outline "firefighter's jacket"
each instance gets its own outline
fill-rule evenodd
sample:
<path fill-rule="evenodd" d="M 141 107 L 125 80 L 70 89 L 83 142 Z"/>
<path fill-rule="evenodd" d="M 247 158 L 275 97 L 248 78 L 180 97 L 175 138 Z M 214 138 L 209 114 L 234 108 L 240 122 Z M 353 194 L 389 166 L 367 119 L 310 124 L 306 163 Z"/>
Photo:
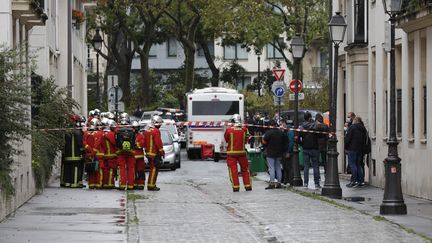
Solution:
<path fill-rule="evenodd" d="M 135 155 L 135 159 L 144 159 L 144 150 L 143 150 L 145 146 L 144 139 L 144 134 L 140 132 L 137 132 L 136 136 L 135 147 L 134 153 Z"/>
<path fill-rule="evenodd" d="M 82 158 L 81 153 L 82 155 L 83 145 L 83 133 L 80 129 L 75 129 L 74 131 L 65 134 L 65 143 L 64 150 L 62 156 L 63 161 L 80 161 Z"/>
<path fill-rule="evenodd" d="M 245 148 L 245 144 L 247 143 L 249 135 L 246 127 L 230 127 L 225 131 L 224 136 L 225 140 L 227 143 L 227 155 L 245 155 L 246 153 Z"/>
<path fill-rule="evenodd" d="M 103 152 L 101 144 L 102 144 L 103 138 L 103 132 L 99 130 L 95 130 L 97 131 L 86 131 L 84 134 L 83 141 L 83 145 L 85 149 L 85 152 L 87 156 L 91 156 L 91 158 L 95 158 L 99 159 L 99 158 L 103 157 Z"/>
<path fill-rule="evenodd" d="M 161 135 L 159 129 L 155 128 L 148 128 L 144 133 L 144 146 L 145 152 L 147 157 L 154 158 L 158 153 L 162 156 L 164 156 L 163 144 L 161 139 Z"/>
<path fill-rule="evenodd" d="M 115 132 L 113 131 L 106 131 L 108 132 L 104 132 L 104 140 L 101 145 L 102 145 L 102 149 L 104 152 L 104 158 L 107 159 L 113 159 L 117 156 L 116 151 L 117 151 L 116 147 L 116 143 Z"/>

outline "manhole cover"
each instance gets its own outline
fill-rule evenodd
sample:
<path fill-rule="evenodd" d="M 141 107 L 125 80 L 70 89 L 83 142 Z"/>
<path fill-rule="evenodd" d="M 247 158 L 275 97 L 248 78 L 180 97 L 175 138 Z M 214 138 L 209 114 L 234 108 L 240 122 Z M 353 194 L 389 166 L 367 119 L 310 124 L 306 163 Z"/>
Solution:
<path fill-rule="evenodd" d="M 357 202 L 361 201 L 365 201 L 365 198 L 363 197 L 345 197 L 344 200 L 348 201 Z"/>

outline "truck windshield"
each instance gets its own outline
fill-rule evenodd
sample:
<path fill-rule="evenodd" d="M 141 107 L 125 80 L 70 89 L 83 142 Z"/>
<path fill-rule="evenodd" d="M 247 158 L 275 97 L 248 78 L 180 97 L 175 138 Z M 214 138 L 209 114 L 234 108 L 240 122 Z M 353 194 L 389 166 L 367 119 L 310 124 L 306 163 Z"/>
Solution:
<path fill-rule="evenodd" d="M 239 114 L 239 101 L 193 101 L 192 104 L 192 114 L 195 115 L 228 115 Z"/>

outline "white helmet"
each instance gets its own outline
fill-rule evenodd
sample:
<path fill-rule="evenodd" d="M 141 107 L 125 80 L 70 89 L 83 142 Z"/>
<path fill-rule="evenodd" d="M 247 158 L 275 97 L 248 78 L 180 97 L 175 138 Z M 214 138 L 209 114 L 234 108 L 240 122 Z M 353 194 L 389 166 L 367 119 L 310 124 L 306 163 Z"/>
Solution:
<path fill-rule="evenodd" d="M 241 124 L 241 118 L 239 114 L 234 114 L 231 118 L 231 122 L 235 124 L 237 126 Z"/>
<path fill-rule="evenodd" d="M 115 118 L 115 114 L 111 112 L 108 112 L 108 113 L 107 117 L 112 120 L 116 119 Z"/>
<path fill-rule="evenodd" d="M 120 125 L 129 125 L 129 121 L 125 119 L 121 119 L 120 121 Z"/>
<path fill-rule="evenodd" d="M 110 120 L 108 118 L 104 117 L 101 119 L 102 126 L 103 125 L 104 126 L 108 126 Z"/>
<path fill-rule="evenodd" d="M 93 118 L 90 122 L 90 126 L 89 130 L 97 130 L 101 125 L 101 123 L 99 119 L 95 118 Z"/>
<path fill-rule="evenodd" d="M 94 116 L 94 110 L 90 110 L 89 112 L 89 116 Z"/>
<path fill-rule="evenodd" d="M 109 128 L 112 130 L 114 130 L 114 129 L 117 125 L 117 123 L 113 120 L 109 120 L 108 123 Z"/>
<path fill-rule="evenodd" d="M 99 109 L 95 109 L 94 112 L 94 116 L 99 116 L 101 112 Z"/>
<path fill-rule="evenodd" d="M 124 112 L 120 114 L 120 119 L 125 119 L 129 120 L 130 118 L 128 114 L 129 113 Z"/>
<path fill-rule="evenodd" d="M 139 128 L 139 124 L 138 121 L 133 121 L 132 124 L 131 124 L 134 129 L 138 129 Z"/>
<path fill-rule="evenodd" d="M 159 115 L 153 115 L 151 119 L 151 123 L 155 125 L 158 124 L 160 124 L 160 126 L 163 122 L 162 116 L 161 118 Z"/>

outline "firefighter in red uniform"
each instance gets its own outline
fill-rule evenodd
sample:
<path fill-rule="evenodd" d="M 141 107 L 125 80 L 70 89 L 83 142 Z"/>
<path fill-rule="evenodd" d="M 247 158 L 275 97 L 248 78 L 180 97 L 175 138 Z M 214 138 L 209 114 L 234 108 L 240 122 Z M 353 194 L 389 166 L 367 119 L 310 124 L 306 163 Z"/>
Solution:
<path fill-rule="evenodd" d="M 89 111 L 89 115 L 87 119 L 87 123 L 86 126 L 89 127 L 90 127 L 91 120 L 94 118 L 95 118 L 94 115 L 94 110 L 90 110 L 92 111 Z"/>
<path fill-rule="evenodd" d="M 85 151 L 85 157 L 86 169 L 88 176 L 88 185 L 90 189 L 96 188 L 100 187 L 101 171 L 98 166 L 95 166 L 95 162 L 103 159 L 103 155 L 100 150 L 100 144 L 103 137 L 103 133 L 99 130 L 101 126 L 100 122 L 97 118 L 93 118 L 90 122 L 89 130 L 84 133 L 83 140 L 83 144 Z M 90 169 L 90 167 L 94 167 Z"/>
<path fill-rule="evenodd" d="M 158 191 L 161 189 L 156 186 L 156 184 L 158 174 L 158 170 L 160 166 L 165 155 L 163 148 L 163 144 L 161 139 L 161 135 L 159 129 L 163 122 L 162 118 L 155 114 L 152 118 L 148 128 L 144 133 L 144 140 L 145 150 L 146 156 L 149 162 L 149 166 L 150 168 L 147 187 L 148 191 Z"/>
<path fill-rule="evenodd" d="M 134 189 L 139 190 L 143 190 L 145 185 L 145 171 L 144 150 L 144 135 L 143 133 L 144 129 L 144 125 L 139 128 L 139 130 L 136 134 L 135 152 L 135 176 Z"/>
<path fill-rule="evenodd" d="M 117 167 L 116 141 L 115 134 L 115 130 L 117 125 L 114 120 L 108 120 L 108 126 L 104 130 L 104 140 L 102 144 L 104 152 L 104 161 L 103 174 L 102 187 L 107 189 L 111 189 L 115 187 L 114 183 L 115 179 L 115 175 Z"/>
<path fill-rule="evenodd" d="M 119 124 L 124 126 L 118 129 L 116 134 L 117 152 L 117 162 L 119 169 L 120 178 L 119 187 L 120 190 L 128 189 L 129 190 L 134 190 L 135 170 L 135 160 L 134 155 L 135 137 L 135 133 L 133 129 L 129 127 L 129 122 L 128 118 L 122 118 Z"/>
<path fill-rule="evenodd" d="M 226 129 L 224 136 L 225 140 L 228 144 L 227 151 L 227 164 L 229 172 L 230 179 L 232 183 L 233 191 L 238 192 L 240 188 L 238 174 L 237 161 L 239 162 L 241 169 L 243 181 L 244 186 L 246 191 L 252 191 L 252 185 L 250 180 L 250 176 L 248 162 L 246 155 L 245 146 L 248 140 L 248 132 L 246 127 L 242 127 L 241 122 L 241 118 L 239 114 L 234 114 L 231 119 L 231 121 L 235 125 Z"/>

